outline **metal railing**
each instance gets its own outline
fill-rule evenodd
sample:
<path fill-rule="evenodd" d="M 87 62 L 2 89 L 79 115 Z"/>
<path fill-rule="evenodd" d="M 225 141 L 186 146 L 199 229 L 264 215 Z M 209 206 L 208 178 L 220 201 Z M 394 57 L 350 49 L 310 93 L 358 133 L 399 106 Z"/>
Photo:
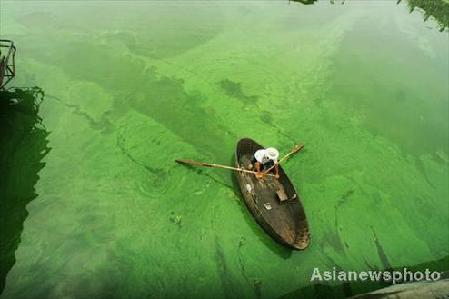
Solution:
<path fill-rule="evenodd" d="M 16 48 L 13 41 L 9 40 L 0 39 L 0 90 L 4 88 L 8 82 L 12 80 L 15 76 L 15 58 Z"/>

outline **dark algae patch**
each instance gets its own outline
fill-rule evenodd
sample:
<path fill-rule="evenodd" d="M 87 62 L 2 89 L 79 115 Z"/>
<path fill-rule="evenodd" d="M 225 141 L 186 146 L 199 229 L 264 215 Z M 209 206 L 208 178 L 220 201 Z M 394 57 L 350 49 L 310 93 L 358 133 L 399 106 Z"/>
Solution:
<path fill-rule="evenodd" d="M 223 80 L 218 83 L 223 90 L 228 96 L 233 97 L 241 101 L 242 103 L 247 104 L 256 104 L 257 102 L 258 97 L 253 95 L 248 95 L 244 93 L 241 83 L 234 82 L 228 79 Z"/>

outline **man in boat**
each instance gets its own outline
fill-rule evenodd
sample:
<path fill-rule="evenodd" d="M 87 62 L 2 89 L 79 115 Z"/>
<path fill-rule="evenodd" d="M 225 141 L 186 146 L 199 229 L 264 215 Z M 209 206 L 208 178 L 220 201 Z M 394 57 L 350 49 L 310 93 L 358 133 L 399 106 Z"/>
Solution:
<path fill-rule="evenodd" d="M 263 172 L 273 167 L 274 169 L 276 179 L 279 178 L 279 171 L 278 162 L 279 152 L 275 148 L 269 147 L 271 148 L 261 149 L 256 151 L 252 159 L 252 164 L 255 165 L 255 169 L 257 173 L 256 176 L 258 179 L 262 178 L 264 174 Z"/>

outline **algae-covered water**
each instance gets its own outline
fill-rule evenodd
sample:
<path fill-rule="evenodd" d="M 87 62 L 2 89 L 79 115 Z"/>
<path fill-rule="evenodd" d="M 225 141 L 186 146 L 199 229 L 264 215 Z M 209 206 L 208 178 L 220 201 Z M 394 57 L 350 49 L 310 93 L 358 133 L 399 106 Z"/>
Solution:
<path fill-rule="evenodd" d="M 2 291 L 1 298 L 256 298 L 343 297 L 381 287 L 375 283 L 310 283 L 313 269 L 369 270 L 407 267 L 442 271 L 449 269 L 449 191 L 448 187 L 449 141 L 449 49 L 448 34 L 432 17 L 426 20 L 419 8 L 412 12 L 406 2 L 376 1 L 317 2 L 309 6 L 287 1 L 65 1 L 1 1 L 0 34 L 17 42 L 17 77 L 13 84 L 22 87 L 38 86 L 45 93 L 39 108 L 40 146 L 33 146 L 35 138 L 27 138 L 11 163 L 9 193 L 2 193 L 2 224 Z M 310 225 L 312 241 L 308 249 L 300 253 L 277 244 L 262 231 L 246 209 L 230 173 L 223 170 L 191 169 L 173 163 L 177 157 L 231 165 L 236 141 L 247 136 L 286 153 L 296 143 L 305 143 L 305 150 L 285 164 L 286 171 L 299 190 Z"/>

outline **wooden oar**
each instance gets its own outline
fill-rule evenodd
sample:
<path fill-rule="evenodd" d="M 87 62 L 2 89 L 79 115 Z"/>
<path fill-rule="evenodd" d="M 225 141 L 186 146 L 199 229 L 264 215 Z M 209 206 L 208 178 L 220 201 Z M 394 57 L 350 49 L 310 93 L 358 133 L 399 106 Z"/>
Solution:
<path fill-rule="evenodd" d="M 304 148 L 304 145 L 302 144 L 298 145 L 295 145 L 293 149 L 281 159 L 278 162 L 278 164 L 280 164 L 285 161 L 291 156 L 297 153 Z M 263 172 L 264 175 L 266 175 L 276 166 L 274 165 L 270 167 L 270 168 Z"/>
<path fill-rule="evenodd" d="M 253 174 L 257 174 L 257 172 L 248 170 L 241 168 L 237 168 L 229 166 L 218 164 L 207 163 L 195 161 L 193 160 L 186 160 L 178 159 L 174 161 L 179 164 L 190 165 L 204 167 L 218 168 L 225 169 L 242 172 Z M 267 175 L 271 176 L 275 176 L 272 174 L 267 174 Z"/>

